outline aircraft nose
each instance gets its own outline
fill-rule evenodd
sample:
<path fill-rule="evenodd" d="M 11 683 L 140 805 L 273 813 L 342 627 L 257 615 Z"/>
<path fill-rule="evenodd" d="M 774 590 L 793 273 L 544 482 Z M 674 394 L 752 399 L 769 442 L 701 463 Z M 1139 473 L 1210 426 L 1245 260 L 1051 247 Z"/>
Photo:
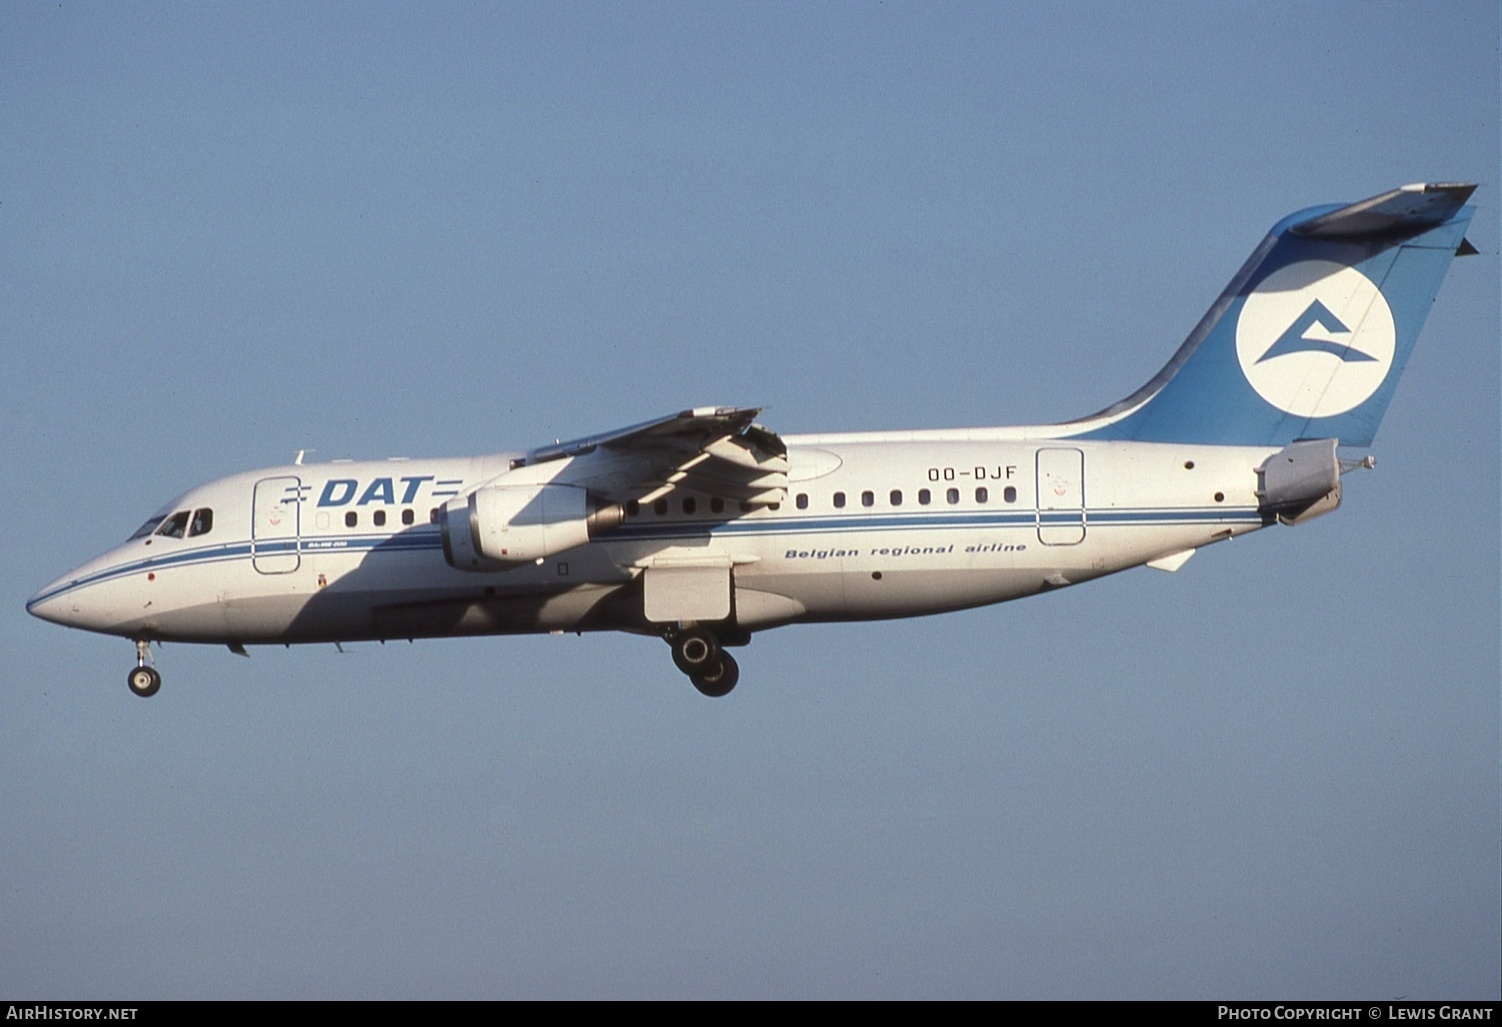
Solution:
<path fill-rule="evenodd" d="M 70 627 L 110 634 L 125 635 L 153 626 L 159 610 L 150 609 L 149 625 L 146 611 L 153 606 L 148 597 L 141 594 L 139 579 L 151 579 L 151 574 L 140 575 L 132 573 L 137 557 L 121 547 L 85 563 L 45 586 L 27 601 L 26 608 L 33 616 Z"/>
<path fill-rule="evenodd" d="M 102 559 L 82 565 L 50 583 L 33 595 L 26 603 L 27 612 L 41 619 L 71 627 L 107 632 L 118 619 L 118 612 L 111 601 L 111 589 L 108 583 L 96 580 L 101 568 L 107 569 L 106 561 Z"/>
<path fill-rule="evenodd" d="M 41 589 L 26 602 L 26 611 L 32 615 L 44 620 L 65 625 L 71 624 L 81 611 L 67 593 L 68 586 L 74 583 L 72 575 L 65 575 Z"/>

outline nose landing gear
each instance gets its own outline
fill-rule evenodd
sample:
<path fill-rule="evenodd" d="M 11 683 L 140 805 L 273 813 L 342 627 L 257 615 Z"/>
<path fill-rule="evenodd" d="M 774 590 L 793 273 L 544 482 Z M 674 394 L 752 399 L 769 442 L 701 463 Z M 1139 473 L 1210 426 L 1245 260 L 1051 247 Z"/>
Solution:
<path fill-rule="evenodd" d="M 706 696 L 718 698 L 726 695 L 735 687 L 739 677 L 738 664 L 730 654 L 724 651 L 717 637 L 711 631 L 695 626 L 679 630 L 668 636 L 674 662 L 680 671 L 687 675 L 696 689 Z"/>
<path fill-rule="evenodd" d="M 127 682 L 128 686 L 135 695 L 144 698 L 152 697 L 159 691 L 161 684 L 161 676 L 153 666 L 148 665 L 150 659 L 149 640 L 136 640 L 138 666 L 128 673 Z"/>

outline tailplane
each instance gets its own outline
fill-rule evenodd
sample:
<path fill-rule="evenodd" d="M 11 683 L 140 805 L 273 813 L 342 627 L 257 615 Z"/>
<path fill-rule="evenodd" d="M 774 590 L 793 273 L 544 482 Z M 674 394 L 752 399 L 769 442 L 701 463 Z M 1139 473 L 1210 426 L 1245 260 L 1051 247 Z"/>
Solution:
<path fill-rule="evenodd" d="M 1357 203 L 1306 209 L 1277 223 L 1164 369 L 1135 394 L 1093 416 L 1060 426 L 1070 437 L 1246 445 L 1284 445 L 1302 439 L 1333 439 L 1343 446 L 1369 446 L 1453 256 L 1474 251 L 1463 236 L 1475 208 L 1465 206 L 1474 184 L 1419 184 L 1406 186 Z"/>

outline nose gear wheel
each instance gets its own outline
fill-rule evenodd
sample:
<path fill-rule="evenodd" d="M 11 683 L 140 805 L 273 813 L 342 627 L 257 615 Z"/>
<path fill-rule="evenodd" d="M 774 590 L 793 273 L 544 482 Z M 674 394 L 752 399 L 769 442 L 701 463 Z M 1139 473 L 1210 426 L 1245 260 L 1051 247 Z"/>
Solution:
<path fill-rule="evenodd" d="M 133 694 L 143 698 L 149 698 L 157 693 L 161 686 L 161 676 L 155 668 L 149 665 L 150 657 L 150 644 L 148 640 L 138 639 L 135 643 L 137 651 L 137 667 L 131 670 L 127 677 L 127 684 Z"/>

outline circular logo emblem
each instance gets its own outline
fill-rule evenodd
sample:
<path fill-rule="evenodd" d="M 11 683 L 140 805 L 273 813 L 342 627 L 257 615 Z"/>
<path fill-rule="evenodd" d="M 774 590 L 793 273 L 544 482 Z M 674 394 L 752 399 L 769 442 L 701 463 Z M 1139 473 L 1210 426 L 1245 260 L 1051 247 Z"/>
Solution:
<path fill-rule="evenodd" d="M 1260 282 L 1244 302 L 1236 327 L 1237 355 L 1245 377 L 1259 395 L 1275 407 L 1297 416 L 1326 417 L 1345 413 L 1368 399 L 1384 381 L 1394 359 L 1396 332 L 1391 310 L 1378 288 L 1357 269 L 1330 261 L 1312 260 L 1284 266 Z"/>

